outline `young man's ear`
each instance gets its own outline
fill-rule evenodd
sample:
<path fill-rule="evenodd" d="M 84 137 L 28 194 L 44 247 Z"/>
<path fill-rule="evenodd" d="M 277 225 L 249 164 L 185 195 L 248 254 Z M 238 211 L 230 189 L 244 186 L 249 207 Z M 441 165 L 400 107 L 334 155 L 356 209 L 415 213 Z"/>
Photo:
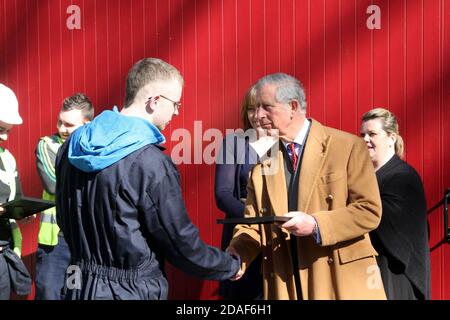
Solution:
<path fill-rule="evenodd" d="M 156 107 L 157 103 L 160 97 L 158 96 L 154 97 L 150 97 L 147 101 L 146 104 L 146 111 L 149 113 L 153 113 Z"/>

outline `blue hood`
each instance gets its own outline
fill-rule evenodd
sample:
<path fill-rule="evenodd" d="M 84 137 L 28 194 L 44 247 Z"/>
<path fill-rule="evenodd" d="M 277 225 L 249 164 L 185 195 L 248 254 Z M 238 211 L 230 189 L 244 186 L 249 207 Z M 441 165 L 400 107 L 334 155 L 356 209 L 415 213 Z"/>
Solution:
<path fill-rule="evenodd" d="M 94 172 L 99 171 L 117 162 L 128 155 L 148 144 L 160 144 L 166 141 L 159 129 L 145 119 L 121 115 L 118 111 L 116 106 L 112 110 L 104 111 L 91 122 L 79 128 L 72 133 L 69 143 L 68 157 L 71 164 L 85 172 Z"/>

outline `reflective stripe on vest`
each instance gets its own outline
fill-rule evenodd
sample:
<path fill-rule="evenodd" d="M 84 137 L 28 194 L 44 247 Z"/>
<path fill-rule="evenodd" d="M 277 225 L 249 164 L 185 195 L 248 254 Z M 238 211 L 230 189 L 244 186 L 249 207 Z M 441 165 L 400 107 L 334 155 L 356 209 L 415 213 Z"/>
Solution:
<path fill-rule="evenodd" d="M 56 207 L 52 207 L 42 212 L 40 216 L 40 227 L 38 237 L 38 243 L 42 245 L 55 246 L 58 244 L 58 236 L 60 229 L 57 224 L 56 217 Z M 46 146 L 43 148 L 45 149 L 48 146 L 53 153 L 57 154 L 58 150 L 63 143 L 62 139 L 57 135 L 55 140 L 50 137 L 46 136 L 40 139 L 45 140 Z M 55 196 L 49 193 L 44 190 L 42 197 L 45 200 L 55 201 Z M 50 164 L 50 159 L 48 159 L 47 164 L 48 166 L 52 165 L 53 167 L 50 171 L 54 174 L 54 163 Z M 46 156 L 47 152 L 48 151 L 44 150 L 42 156 Z"/>
<path fill-rule="evenodd" d="M 10 194 L 8 198 L 9 201 L 13 200 L 15 196 L 16 190 L 16 178 L 17 174 L 16 169 L 16 163 L 14 158 L 11 153 L 5 149 L 0 154 L 0 158 L 6 171 L 0 170 L 0 179 L 3 183 L 7 184 L 10 188 Z M 14 252 L 20 257 L 22 248 L 22 235 L 19 227 L 15 219 L 9 219 L 10 226 Z"/>
<path fill-rule="evenodd" d="M 59 226 L 57 225 L 56 216 L 56 207 L 52 207 L 42 212 L 40 218 L 40 227 L 38 237 L 38 243 L 43 245 L 56 246 L 58 243 L 58 234 L 60 230 Z M 48 193 L 44 190 L 42 199 L 54 201 L 55 200 L 55 196 Z"/>

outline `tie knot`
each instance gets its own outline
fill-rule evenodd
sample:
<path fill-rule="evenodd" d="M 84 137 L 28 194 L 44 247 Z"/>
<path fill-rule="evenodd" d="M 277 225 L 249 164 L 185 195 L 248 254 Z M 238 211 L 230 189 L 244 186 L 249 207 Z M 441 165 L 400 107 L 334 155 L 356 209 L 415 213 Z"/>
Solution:
<path fill-rule="evenodd" d="M 288 144 L 288 151 L 290 156 L 292 157 L 294 154 L 298 156 L 298 153 L 300 145 L 297 143 L 293 142 Z"/>
<path fill-rule="evenodd" d="M 296 170 L 298 162 L 298 154 L 300 146 L 298 143 L 292 142 L 294 143 L 289 143 L 287 146 L 287 151 L 291 161 L 294 171 Z"/>

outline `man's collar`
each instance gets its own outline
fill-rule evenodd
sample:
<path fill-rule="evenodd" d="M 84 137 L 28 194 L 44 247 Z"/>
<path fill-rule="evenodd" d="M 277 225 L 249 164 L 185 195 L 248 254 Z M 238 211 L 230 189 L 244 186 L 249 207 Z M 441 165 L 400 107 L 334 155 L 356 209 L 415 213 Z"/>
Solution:
<path fill-rule="evenodd" d="M 304 123 L 301 130 L 298 133 L 293 142 L 298 143 L 296 144 L 302 145 L 306 139 L 305 139 L 308 132 L 309 127 L 311 126 L 311 122 L 309 119 L 305 119 Z M 284 146 L 287 147 L 287 144 L 290 142 L 284 142 L 286 141 L 282 140 Z"/>

